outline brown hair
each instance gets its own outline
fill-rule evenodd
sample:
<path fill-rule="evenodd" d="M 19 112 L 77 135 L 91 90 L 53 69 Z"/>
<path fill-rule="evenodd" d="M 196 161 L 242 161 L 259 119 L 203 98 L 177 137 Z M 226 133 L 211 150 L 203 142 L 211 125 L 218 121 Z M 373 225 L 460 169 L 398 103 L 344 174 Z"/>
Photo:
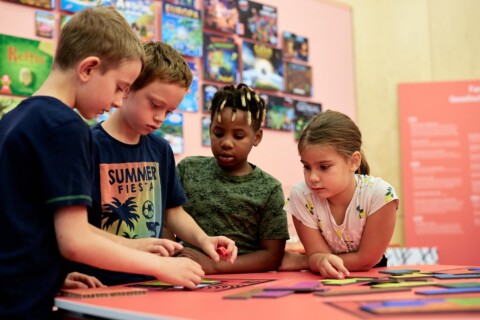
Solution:
<path fill-rule="evenodd" d="M 65 24 L 61 31 L 54 59 L 54 66 L 64 70 L 73 67 L 81 60 L 90 56 L 97 56 L 101 61 L 101 69 L 103 72 L 116 67 L 123 61 L 140 59 L 143 64 L 144 56 L 144 52 L 140 41 L 126 20 L 118 12 L 111 8 L 103 7 L 97 7 L 93 8 L 88 8 L 77 13 Z"/>
<path fill-rule="evenodd" d="M 233 113 L 232 122 L 236 115 L 237 109 L 247 112 L 247 120 L 249 125 L 257 132 L 260 128 L 262 123 L 265 119 L 266 114 L 265 103 L 263 99 L 252 89 L 245 84 L 241 83 L 237 86 L 231 85 L 223 87 L 223 89 L 216 92 L 213 98 L 209 109 L 211 112 L 211 122 L 213 123 L 215 115 L 219 118 L 219 122 L 221 122 L 221 112 L 223 108 L 228 107 L 232 109 Z"/>
<path fill-rule="evenodd" d="M 360 166 L 356 173 L 369 175 L 370 169 L 363 152 L 361 149 L 362 143 L 362 135 L 357 125 L 346 115 L 340 112 L 330 110 L 326 110 L 313 117 L 301 133 L 298 144 L 298 151 L 301 152 L 309 145 L 328 145 L 334 147 L 337 152 L 348 158 L 356 151 L 360 152 L 362 157 Z"/>
<path fill-rule="evenodd" d="M 169 45 L 165 43 L 149 41 L 144 43 L 143 46 L 146 56 L 142 72 L 132 85 L 129 91 L 135 91 L 141 89 L 154 81 L 159 80 L 163 82 L 177 84 L 182 87 L 187 89 L 190 87 L 193 77 L 192 73 L 187 63 L 179 53 Z"/>

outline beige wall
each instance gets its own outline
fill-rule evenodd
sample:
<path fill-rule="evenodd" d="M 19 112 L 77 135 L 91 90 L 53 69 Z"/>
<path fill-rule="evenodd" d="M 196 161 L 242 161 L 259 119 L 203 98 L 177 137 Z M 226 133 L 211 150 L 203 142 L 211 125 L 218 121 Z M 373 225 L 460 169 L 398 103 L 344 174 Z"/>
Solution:
<path fill-rule="evenodd" d="M 398 116 L 397 87 L 398 83 L 480 79 L 480 20 L 477 16 L 480 12 L 480 1 L 476 0 L 337 0 L 351 6 L 353 22 L 354 55 L 356 90 L 357 121 L 364 135 L 364 149 L 372 171 L 372 175 L 380 176 L 394 185 L 398 193 L 402 199 L 401 163 L 400 142 Z M 396 228 L 392 244 L 403 244 L 403 210 L 401 201 Z"/>

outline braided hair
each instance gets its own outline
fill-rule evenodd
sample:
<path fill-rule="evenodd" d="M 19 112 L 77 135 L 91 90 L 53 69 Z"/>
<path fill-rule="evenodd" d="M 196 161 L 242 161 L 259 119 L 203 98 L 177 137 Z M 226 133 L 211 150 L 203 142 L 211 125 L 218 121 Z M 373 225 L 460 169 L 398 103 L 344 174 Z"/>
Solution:
<path fill-rule="evenodd" d="M 235 120 L 237 111 L 238 109 L 246 112 L 248 125 L 251 125 L 254 131 L 258 131 L 265 120 L 266 115 L 265 102 L 255 91 L 244 83 L 241 83 L 236 86 L 232 85 L 224 86 L 223 89 L 216 92 L 213 98 L 209 109 L 211 113 L 211 122 L 212 124 L 216 116 L 219 123 L 223 122 L 222 121 L 221 113 L 225 107 L 232 109 L 232 117 L 231 121 Z"/>

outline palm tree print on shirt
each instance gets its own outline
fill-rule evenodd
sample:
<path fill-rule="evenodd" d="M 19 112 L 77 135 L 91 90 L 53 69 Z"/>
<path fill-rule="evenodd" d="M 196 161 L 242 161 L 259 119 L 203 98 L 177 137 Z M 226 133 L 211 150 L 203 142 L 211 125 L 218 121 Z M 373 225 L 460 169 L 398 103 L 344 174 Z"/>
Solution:
<path fill-rule="evenodd" d="M 121 224 L 125 223 L 129 228 L 132 232 L 135 227 L 134 221 L 137 222 L 140 216 L 136 212 L 137 205 L 135 201 L 134 202 L 135 197 L 130 197 L 123 203 L 117 198 L 113 197 L 113 202 L 103 205 L 102 220 L 106 219 L 105 223 L 103 224 L 102 229 L 107 229 L 111 226 L 116 222 L 118 222 L 117 226 L 116 235 L 119 233 Z"/>

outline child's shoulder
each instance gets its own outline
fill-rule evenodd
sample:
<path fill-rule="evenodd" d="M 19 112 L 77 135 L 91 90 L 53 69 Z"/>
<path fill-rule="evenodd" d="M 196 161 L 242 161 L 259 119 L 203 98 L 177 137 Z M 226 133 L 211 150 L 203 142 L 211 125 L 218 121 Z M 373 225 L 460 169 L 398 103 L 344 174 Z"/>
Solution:
<path fill-rule="evenodd" d="M 22 122 L 30 122 L 32 126 L 37 123 L 42 125 L 54 127 L 73 120 L 81 121 L 81 117 L 72 109 L 56 98 L 51 96 L 32 96 L 22 101 L 19 105 L 4 116 L 5 119 L 12 117 L 17 122 L 22 118 Z"/>
<path fill-rule="evenodd" d="M 382 178 L 369 175 L 356 175 L 357 183 L 359 186 L 371 188 L 380 187 L 389 187 L 390 185 L 388 182 L 383 179 Z"/>
<path fill-rule="evenodd" d="M 202 165 L 210 163 L 214 159 L 213 157 L 203 156 L 189 156 L 179 161 L 178 165 Z"/>
<path fill-rule="evenodd" d="M 266 180 L 267 181 L 272 184 L 279 185 L 281 185 L 281 182 L 275 177 L 269 173 L 257 166 L 255 166 L 255 168 L 253 172 L 255 174 L 262 179 Z"/>

